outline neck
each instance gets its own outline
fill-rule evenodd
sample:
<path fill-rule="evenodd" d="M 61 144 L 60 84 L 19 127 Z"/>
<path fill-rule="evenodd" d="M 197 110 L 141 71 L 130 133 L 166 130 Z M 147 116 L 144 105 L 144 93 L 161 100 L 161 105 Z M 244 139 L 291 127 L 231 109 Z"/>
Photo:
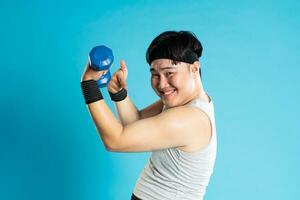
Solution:
<path fill-rule="evenodd" d="M 193 99 L 198 98 L 207 102 L 210 102 L 210 100 L 203 87 L 202 83 L 200 79 L 198 79 L 198 81 L 196 83 L 197 87 L 195 89 L 196 91 L 194 96 Z"/>

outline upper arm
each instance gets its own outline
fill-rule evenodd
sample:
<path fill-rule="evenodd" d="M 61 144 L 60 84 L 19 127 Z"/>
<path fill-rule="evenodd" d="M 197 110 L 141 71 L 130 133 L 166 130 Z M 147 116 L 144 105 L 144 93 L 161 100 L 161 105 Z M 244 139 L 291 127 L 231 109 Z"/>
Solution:
<path fill-rule="evenodd" d="M 201 134 L 204 133 L 205 126 L 206 120 L 205 115 L 197 109 L 192 107 L 176 107 L 163 112 L 156 116 L 140 120 L 137 121 L 124 127 L 121 135 L 117 138 L 110 142 L 109 149 L 110 151 L 125 152 L 138 152 L 151 151 L 165 148 L 185 146 L 192 142 L 196 138 L 201 138 Z"/>
<path fill-rule="evenodd" d="M 163 103 L 162 100 L 159 100 L 150 105 L 140 111 L 139 112 L 139 117 L 140 119 L 144 119 L 157 115 L 162 112 L 163 107 Z"/>

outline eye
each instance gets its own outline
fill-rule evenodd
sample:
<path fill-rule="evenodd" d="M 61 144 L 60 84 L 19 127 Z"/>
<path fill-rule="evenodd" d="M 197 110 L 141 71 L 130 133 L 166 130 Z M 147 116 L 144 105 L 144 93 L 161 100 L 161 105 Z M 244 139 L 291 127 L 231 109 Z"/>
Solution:
<path fill-rule="evenodd" d="M 151 77 L 154 78 L 158 78 L 160 76 L 157 74 L 151 74 Z"/>
<path fill-rule="evenodd" d="M 168 77 L 173 75 L 175 73 L 173 72 L 166 72 L 166 74 Z"/>

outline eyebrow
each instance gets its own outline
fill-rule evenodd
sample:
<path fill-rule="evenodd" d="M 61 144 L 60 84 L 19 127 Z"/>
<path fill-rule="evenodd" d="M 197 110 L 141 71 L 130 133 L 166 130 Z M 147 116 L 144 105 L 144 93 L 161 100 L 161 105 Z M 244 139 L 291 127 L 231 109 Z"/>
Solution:
<path fill-rule="evenodd" d="M 174 67 L 163 67 L 165 68 L 161 68 L 161 70 L 170 69 L 177 69 Z M 150 68 L 150 72 L 155 71 L 157 71 L 153 68 Z"/>

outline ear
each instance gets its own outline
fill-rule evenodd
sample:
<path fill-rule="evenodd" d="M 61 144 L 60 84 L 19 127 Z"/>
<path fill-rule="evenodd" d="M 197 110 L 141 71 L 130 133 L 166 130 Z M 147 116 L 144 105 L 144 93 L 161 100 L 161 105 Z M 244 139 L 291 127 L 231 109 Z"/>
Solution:
<path fill-rule="evenodd" d="M 195 75 L 199 74 L 200 64 L 200 62 L 199 61 L 195 61 L 192 65 L 191 63 L 191 70 L 194 75 Z"/>

